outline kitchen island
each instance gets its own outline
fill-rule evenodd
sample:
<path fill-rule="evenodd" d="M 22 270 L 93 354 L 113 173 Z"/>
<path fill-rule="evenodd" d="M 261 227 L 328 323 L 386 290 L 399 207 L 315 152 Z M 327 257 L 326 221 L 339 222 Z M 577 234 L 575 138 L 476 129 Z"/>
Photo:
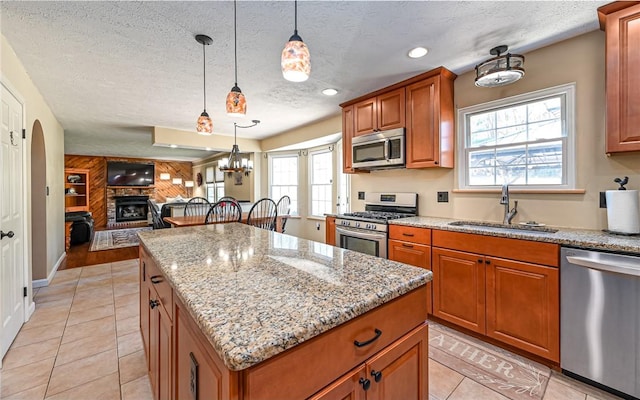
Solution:
<path fill-rule="evenodd" d="M 236 399 L 343 398 L 350 393 L 367 398 L 428 398 L 426 283 L 431 280 L 431 271 L 236 223 L 140 232 L 141 327 L 155 398 L 203 399 L 207 398 Z"/>

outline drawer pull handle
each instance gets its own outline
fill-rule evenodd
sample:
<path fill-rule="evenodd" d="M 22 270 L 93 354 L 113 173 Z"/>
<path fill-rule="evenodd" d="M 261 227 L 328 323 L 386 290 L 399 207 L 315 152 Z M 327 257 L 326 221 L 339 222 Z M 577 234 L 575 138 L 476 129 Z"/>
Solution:
<path fill-rule="evenodd" d="M 377 329 L 375 329 L 375 336 L 372 338 L 366 341 L 362 342 L 360 342 L 356 340 L 354 341 L 354 345 L 358 347 L 363 347 L 368 345 L 372 343 L 378 339 L 381 336 L 382 332 L 381 330 Z"/>
<path fill-rule="evenodd" d="M 403 247 L 411 248 L 415 247 L 413 245 L 405 243 L 402 244 Z"/>
<path fill-rule="evenodd" d="M 153 284 L 157 284 L 163 282 L 162 277 L 161 275 L 153 275 L 155 276 L 151 276 L 150 279 Z"/>
<path fill-rule="evenodd" d="M 383 372 L 379 371 L 372 370 L 371 372 L 371 376 L 374 378 L 375 382 L 380 382 L 382 378 L 382 373 Z"/>
<path fill-rule="evenodd" d="M 413 237 L 415 235 L 411 233 L 403 233 L 402 232 L 403 236 Z"/>
<path fill-rule="evenodd" d="M 359 382 L 362 386 L 365 391 L 366 391 L 370 388 L 371 382 L 371 381 L 365 378 L 360 378 Z"/>
<path fill-rule="evenodd" d="M 491 264 L 491 261 L 490 260 L 486 260 L 485 263 L 487 264 Z"/>
<path fill-rule="evenodd" d="M 483 263 L 483 259 L 478 259 L 478 263 L 482 264 Z"/>
<path fill-rule="evenodd" d="M 149 303 L 151 309 L 155 309 L 154 308 L 159 306 L 160 304 L 161 303 L 157 300 L 150 300 Z"/>

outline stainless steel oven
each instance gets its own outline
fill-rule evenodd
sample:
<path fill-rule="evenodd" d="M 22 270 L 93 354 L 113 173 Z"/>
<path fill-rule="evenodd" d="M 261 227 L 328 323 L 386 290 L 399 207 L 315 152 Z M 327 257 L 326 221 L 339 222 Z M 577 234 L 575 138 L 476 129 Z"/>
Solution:
<path fill-rule="evenodd" d="M 374 230 L 366 230 L 337 224 L 344 220 L 337 220 L 336 229 L 336 243 L 339 247 L 383 258 L 387 258 L 387 234 L 386 229 L 382 232 Z"/>
<path fill-rule="evenodd" d="M 336 219 L 336 243 L 339 247 L 383 258 L 387 258 L 388 221 L 394 219 L 417 215 L 417 193 L 385 193 L 365 192 L 365 211 L 340 214 Z"/>

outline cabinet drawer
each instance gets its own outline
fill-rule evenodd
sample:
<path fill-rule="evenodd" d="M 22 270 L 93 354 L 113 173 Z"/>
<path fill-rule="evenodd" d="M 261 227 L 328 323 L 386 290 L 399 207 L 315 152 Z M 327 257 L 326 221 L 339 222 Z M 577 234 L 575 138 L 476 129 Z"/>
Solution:
<path fill-rule="evenodd" d="M 158 299 L 163 307 L 164 307 L 170 319 L 173 319 L 173 306 L 172 289 L 169 283 L 150 257 L 145 257 L 144 266 L 147 275 L 146 279 L 149 285 L 154 288 L 158 295 Z"/>
<path fill-rule="evenodd" d="M 515 260 L 557 267 L 559 266 L 559 245 L 555 244 L 518 239 L 505 238 L 466 233 L 435 230 L 433 232 L 433 246 L 450 249 Z"/>
<path fill-rule="evenodd" d="M 425 321 L 427 317 L 427 286 L 422 286 L 415 290 L 323 334 L 245 371 L 244 394 L 250 398 L 267 399 L 278 398 L 285 392 L 289 398 L 307 398 L 321 389 L 329 382 L 360 364 Z M 364 342 L 376 337 L 376 329 L 381 333 L 375 341 L 361 347 L 355 346 L 354 341 Z"/>
<path fill-rule="evenodd" d="M 427 245 L 431 245 L 431 230 L 429 229 L 406 226 L 394 225 L 389 225 L 389 238 L 392 239 L 412 242 Z"/>

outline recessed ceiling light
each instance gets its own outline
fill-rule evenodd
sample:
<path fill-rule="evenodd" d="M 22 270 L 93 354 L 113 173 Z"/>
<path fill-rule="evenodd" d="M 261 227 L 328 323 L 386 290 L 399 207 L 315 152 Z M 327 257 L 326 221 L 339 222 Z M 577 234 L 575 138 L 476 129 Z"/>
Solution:
<path fill-rule="evenodd" d="M 173 148 L 177 148 L 178 146 L 174 144 L 171 144 L 170 147 Z"/>
<path fill-rule="evenodd" d="M 206 147 L 205 149 L 206 151 L 210 151 L 213 150 L 209 147 Z"/>
<path fill-rule="evenodd" d="M 331 88 L 328 88 L 323 90 L 322 89 L 322 93 L 327 96 L 333 96 L 337 94 L 339 92 L 335 89 Z"/>
<path fill-rule="evenodd" d="M 416 47 L 409 51 L 408 56 L 411 58 L 420 58 L 424 56 L 428 53 L 428 50 L 426 48 L 422 47 Z"/>

